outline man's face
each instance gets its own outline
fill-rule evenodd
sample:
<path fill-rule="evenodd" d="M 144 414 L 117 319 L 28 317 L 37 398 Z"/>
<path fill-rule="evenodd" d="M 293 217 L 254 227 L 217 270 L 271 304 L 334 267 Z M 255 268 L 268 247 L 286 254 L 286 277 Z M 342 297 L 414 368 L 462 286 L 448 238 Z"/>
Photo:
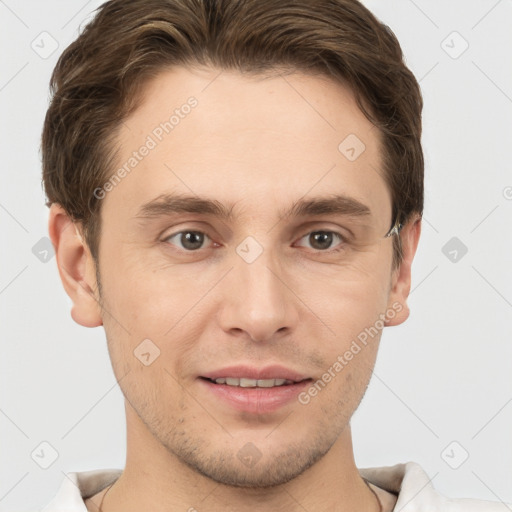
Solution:
<path fill-rule="evenodd" d="M 148 84 L 141 107 L 126 120 L 120 132 L 117 170 L 138 152 L 128 174 L 103 198 L 99 264 L 102 289 L 103 317 L 113 368 L 127 401 L 128 421 L 145 425 L 160 445 L 203 474 L 226 484 L 260 486 L 285 482 L 298 475 L 328 452 L 347 426 L 366 389 L 376 357 L 381 330 L 364 344 L 357 337 L 391 308 L 392 264 L 392 238 L 384 238 L 391 225 L 391 198 L 382 176 L 379 134 L 359 110 L 350 91 L 324 78 L 299 74 L 263 79 L 225 71 L 175 69 L 166 71 Z M 368 206 L 369 215 L 310 211 L 283 216 L 296 202 L 331 198 L 342 195 Z M 174 211 L 168 207 L 142 207 L 175 195 L 215 201 L 231 214 L 231 218 L 212 213 Z M 159 125 L 175 114 L 179 119 L 168 133 Z M 354 357 L 340 366 L 334 364 L 351 349 Z M 198 102 L 190 108 L 182 107 L 192 95 Z M 207 378 L 235 379 L 216 384 Z M 311 386 L 322 380 L 315 393 Z M 330 370 L 331 380 L 323 375 Z"/>

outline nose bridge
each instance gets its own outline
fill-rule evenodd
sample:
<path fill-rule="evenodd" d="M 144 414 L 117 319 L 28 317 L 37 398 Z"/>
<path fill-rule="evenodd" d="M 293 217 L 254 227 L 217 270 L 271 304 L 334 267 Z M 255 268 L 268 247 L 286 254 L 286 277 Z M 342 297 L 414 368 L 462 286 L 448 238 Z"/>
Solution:
<path fill-rule="evenodd" d="M 253 238 L 248 237 L 237 246 L 234 261 L 234 267 L 229 278 L 229 297 L 224 307 L 223 328 L 228 329 L 239 329 L 245 331 L 253 340 L 263 341 L 271 337 L 280 329 L 292 327 L 298 318 L 292 295 L 284 283 L 285 279 L 282 273 L 282 266 L 278 260 L 275 251 L 264 247 Z"/>

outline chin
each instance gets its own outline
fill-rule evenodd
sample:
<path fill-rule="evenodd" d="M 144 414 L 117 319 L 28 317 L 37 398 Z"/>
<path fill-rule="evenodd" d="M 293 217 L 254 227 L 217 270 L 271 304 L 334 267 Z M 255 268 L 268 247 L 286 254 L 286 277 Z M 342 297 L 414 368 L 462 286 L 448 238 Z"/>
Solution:
<path fill-rule="evenodd" d="M 197 450 L 187 451 L 184 446 L 177 455 L 183 462 L 196 472 L 220 484 L 228 486 L 252 489 L 268 488 L 285 484 L 303 473 L 325 455 L 332 445 L 323 439 L 321 444 L 308 445 L 307 443 L 287 447 L 280 450 L 258 450 L 253 443 L 247 442 L 237 453 L 227 449 L 207 454 L 202 454 Z"/>

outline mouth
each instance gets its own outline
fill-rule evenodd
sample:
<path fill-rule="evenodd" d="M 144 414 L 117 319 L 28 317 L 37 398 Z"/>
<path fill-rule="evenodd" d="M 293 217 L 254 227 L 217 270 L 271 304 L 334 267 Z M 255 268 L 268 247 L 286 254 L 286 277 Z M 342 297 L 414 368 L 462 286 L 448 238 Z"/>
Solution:
<path fill-rule="evenodd" d="M 224 377 L 213 379 L 204 378 L 215 384 L 227 385 L 228 386 L 246 388 L 266 388 L 279 387 L 295 384 L 298 382 L 291 380 L 282 378 L 272 379 L 254 379 L 246 378 Z"/>
<path fill-rule="evenodd" d="M 200 376 L 198 379 L 201 384 L 214 399 L 219 400 L 224 407 L 228 405 L 228 409 L 258 415 L 267 414 L 278 411 L 285 406 L 297 401 L 297 395 L 308 385 L 312 382 L 312 378 L 281 366 L 273 366 L 260 369 L 246 366 L 239 366 L 222 369 Z"/>

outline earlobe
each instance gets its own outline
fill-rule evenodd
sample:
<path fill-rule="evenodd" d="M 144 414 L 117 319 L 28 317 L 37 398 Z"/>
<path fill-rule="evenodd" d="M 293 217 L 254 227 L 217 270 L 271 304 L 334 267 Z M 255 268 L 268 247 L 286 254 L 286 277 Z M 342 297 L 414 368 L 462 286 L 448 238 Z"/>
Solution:
<path fill-rule="evenodd" d="M 393 326 L 398 325 L 406 321 L 409 316 L 410 312 L 407 302 L 411 287 L 411 269 L 413 260 L 418 245 L 421 232 L 421 217 L 415 217 L 408 222 L 401 231 L 400 235 L 402 240 L 403 256 L 403 260 L 399 267 L 393 273 L 391 287 L 388 302 L 388 310 L 392 309 L 395 313 L 393 317 L 389 316 L 389 319 L 385 322 L 385 326 Z"/>
<path fill-rule="evenodd" d="M 103 325 L 96 280 L 95 263 L 87 245 L 83 239 L 76 224 L 72 221 L 63 208 L 57 204 L 51 204 L 48 227 L 51 240 L 54 247 L 59 273 L 65 290 L 73 303 L 71 314 L 74 321 L 85 327 L 94 327 Z"/>

